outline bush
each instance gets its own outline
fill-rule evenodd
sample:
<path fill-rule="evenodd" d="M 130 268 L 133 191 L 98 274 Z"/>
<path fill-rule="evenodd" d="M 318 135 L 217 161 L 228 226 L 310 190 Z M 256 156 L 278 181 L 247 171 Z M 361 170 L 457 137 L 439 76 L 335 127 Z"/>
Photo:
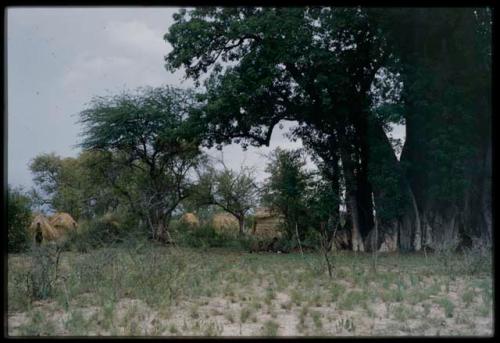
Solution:
<path fill-rule="evenodd" d="M 211 225 L 201 225 L 199 228 L 191 229 L 179 223 L 172 227 L 176 237 L 174 239 L 179 245 L 196 248 L 223 247 L 244 248 L 246 239 L 216 231 Z"/>
<path fill-rule="evenodd" d="M 9 185 L 8 190 L 8 196 L 7 203 L 8 207 L 7 211 L 8 219 L 8 252 L 11 253 L 26 251 L 29 246 L 30 238 L 27 230 L 31 221 L 31 199 L 23 193 L 20 188 L 11 188 Z"/>
<path fill-rule="evenodd" d="M 54 287 L 57 280 L 57 272 L 59 261 L 60 247 L 51 243 L 46 245 L 38 246 L 33 245 L 30 253 L 32 261 L 31 264 L 31 269 L 29 273 L 29 292 L 33 300 L 41 300 L 49 298 L 53 295 Z"/>
<path fill-rule="evenodd" d="M 108 246 L 119 243 L 123 243 L 129 241 L 133 238 L 137 238 L 137 236 L 144 236 L 145 232 L 139 232 L 138 226 L 133 218 L 125 214 L 114 214 L 81 221 L 77 232 L 71 233 L 68 242 L 69 245 L 78 251 L 86 251 L 90 248 L 96 248 Z"/>

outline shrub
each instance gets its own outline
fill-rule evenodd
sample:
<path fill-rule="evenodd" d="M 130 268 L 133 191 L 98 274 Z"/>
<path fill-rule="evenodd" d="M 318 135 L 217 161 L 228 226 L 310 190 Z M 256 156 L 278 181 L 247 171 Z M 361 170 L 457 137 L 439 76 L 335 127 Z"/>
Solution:
<path fill-rule="evenodd" d="M 238 238 L 217 231 L 210 225 L 205 224 L 195 229 L 189 229 L 182 225 L 177 225 L 176 230 L 176 237 L 175 241 L 181 245 L 184 246 L 196 248 L 221 247 L 234 247 L 239 248 L 243 247 Z"/>
<path fill-rule="evenodd" d="M 445 297 L 440 299 L 439 303 L 442 307 L 445 313 L 446 317 L 452 317 L 453 315 L 454 310 L 455 306 L 448 298 Z"/>
<path fill-rule="evenodd" d="M 50 244 L 38 246 L 33 245 L 30 252 L 32 261 L 28 279 L 29 285 L 29 292 L 32 299 L 39 300 L 47 299 L 53 295 L 54 288 L 58 277 L 58 267 L 61 248 L 55 244 L 51 243 Z"/>
<path fill-rule="evenodd" d="M 269 320 L 264 323 L 262 331 L 262 335 L 268 337 L 272 337 L 277 336 L 278 331 L 279 327 L 279 324 L 273 321 Z"/>
<path fill-rule="evenodd" d="M 31 199 L 23 193 L 21 188 L 11 188 L 9 185 L 8 190 L 7 206 L 8 205 L 7 213 L 8 217 L 8 252 L 12 253 L 25 251 L 29 246 L 30 237 L 29 239 L 28 229 L 31 221 L 31 212 L 30 208 L 31 204 Z"/>
<path fill-rule="evenodd" d="M 81 221 L 77 232 L 74 232 L 69 235 L 68 244 L 78 251 L 86 251 L 90 248 L 96 248 L 108 246 L 117 243 L 125 243 L 129 241 L 135 241 L 141 237 L 145 237 L 145 233 L 139 226 L 136 219 L 128 214 L 124 213 L 116 213 Z"/>

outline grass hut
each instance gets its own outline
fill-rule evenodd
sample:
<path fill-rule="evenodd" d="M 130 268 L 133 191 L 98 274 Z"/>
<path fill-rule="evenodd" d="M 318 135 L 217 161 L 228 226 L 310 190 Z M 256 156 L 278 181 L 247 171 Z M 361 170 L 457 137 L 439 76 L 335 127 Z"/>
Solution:
<path fill-rule="evenodd" d="M 74 219 L 68 213 L 62 212 L 60 212 L 55 214 L 49 218 L 49 222 L 54 229 L 59 232 L 61 236 L 71 231 L 76 231 L 78 226 L 78 225 Z"/>
<path fill-rule="evenodd" d="M 194 213 L 188 212 L 182 215 L 180 219 L 180 223 L 191 229 L 196 228 L 197 228 L 200 226 L 200 222 L 198 218 Z"/>
<path fill-rule="evenodd" d="M 58 239 L 62 235 L 54 228 L 53 228 L 48 219 L 42 214 L 38 213 L 35 216 L 28 230 L 30 235 L 32 239 L 38 242 L 49 241 L 54 241 Z"/>
<path fill-rule="evenodd" d="M 215 214 L 212 218 L 211 223 L 212 227 L 218 232 L 230 234 L 237 234 L 239 231 L 239 225 L 238 221 L 232 214 L 225 212 L 220 212 Z"/>
<path fill-rule="evenodd" d="M 252 234 L 260 238 L 269 239 L 282 236 L 282 226 L 284 221 L 283 216 L 271 211 L 269 208 L 260 208 L 256 210 L 255 217 L 254 228 L 253 226 Z"/>

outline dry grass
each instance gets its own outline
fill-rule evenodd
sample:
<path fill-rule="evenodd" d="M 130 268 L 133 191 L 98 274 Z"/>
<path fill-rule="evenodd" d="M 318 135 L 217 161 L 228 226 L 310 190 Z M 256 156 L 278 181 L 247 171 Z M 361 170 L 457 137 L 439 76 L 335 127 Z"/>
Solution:
<path fill-rule="evenodd" d="M 251 254 L 214 248 L 205 252 L 192 249 L 152 246 L 140 249 L 126 248 L 100 249 L 84 254 L 66 252 L 61 255 L 58 279 L 46 300 L 30 301 L 25 277 L 33 264 L 27 255 L 8 255 L 8 334 L 19 336 L 104 335 L 127 336 L 400 336 L 460 336 L 493 335 L 493 292 L 490 260 L 486 260 L 471 272 L 461 255 L 451 256 L 444 269 L 440 256 L 402 255 L 380 255 L 378 273 L 372 272 L 370 255 L 343 253 L 335 255 L 336 279 L 330 280 L 319 254 Z"/>

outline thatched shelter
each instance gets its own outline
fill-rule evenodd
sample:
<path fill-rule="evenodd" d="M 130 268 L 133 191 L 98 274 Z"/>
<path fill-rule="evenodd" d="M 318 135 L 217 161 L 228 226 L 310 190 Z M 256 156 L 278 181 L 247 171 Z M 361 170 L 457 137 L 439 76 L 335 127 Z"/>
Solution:
<path fill-rule="evenodd" d="M 255 220 L 253 229 L 252 234 L 260 238 L 268 238 L 281 237 L 283 233 L 282 232 L 282 227 L 284 220 L 283 216 L 270 210 L 269 208 L 257 208 L 255 215 Z"/>
<path fill-rule="evenodd" d="M 197 228 L 200 226 L 200 222 L 196 214 L 189 212 L 187 212 L 182 215 L 180 219 L 180 222 L 189 228 Z"/>
<path fill-rule="evenodd" d="M 225 212 L 219 212 L 212 217 L 211 224 L 214 229 L 219 232 L 235 234 L 239 232 L 239 225 L 238 221 L 232 214 Z"/>
<path fill-rule="evenodd" d="M 120 226 L 120 219 L 118 215 L 116 213 L 112 212 L 106 212 L 100 219 L 101 222 L 111 226 L 115 228 L 119 228 Z"/>
<path fill-rule="evenodd" d="M 55 214 L 49 218 L 49 222 L 53 228 L 60 232 L 62 235 L 67 233 L 71 231 L 76 231 L 78 226 L 78 225 L 74 219 L 68 213 L 62 212 L 60 212 Z"/>
<path fill-rule="evenodd" d="M 36 242 L 40 243 L 44 241 L 54 241 L 59 239 L 62 234 L 53 228 L 48 219 L 42 214 L 39 213 L 34 216 L 34 218 L 28 230 L 30 235 Z"/>

